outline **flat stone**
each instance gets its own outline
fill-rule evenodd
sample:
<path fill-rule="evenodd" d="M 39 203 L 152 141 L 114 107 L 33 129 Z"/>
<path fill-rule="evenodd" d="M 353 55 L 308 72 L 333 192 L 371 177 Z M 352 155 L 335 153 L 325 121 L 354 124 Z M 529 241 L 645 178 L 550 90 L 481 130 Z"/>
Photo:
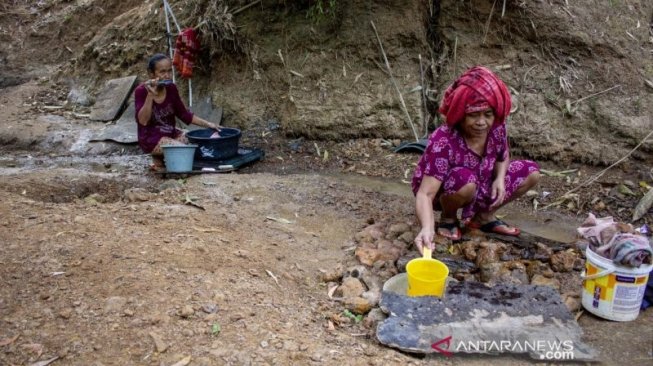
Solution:
<path fill-rule="evenodd" d="M 189 305 L 186 305 L 180 310 L 179 315 L 183 318 L 188 318 L 193 316 L 195 311 L 194 311 L 193 307 Z"/>
<path fill-rule="evenodd" d="M 135 108 L 134 103 L 132 100 L 115 124 L 108 124 L 102 129 L 93 133 L 89 141 L 104 141 L 109 140 L 125 144 L 135 143 L 138 141 L 137 132 L 137 123 L 135 117 Z"/>
<path fill-rule="evenodd" d="M 537 274 L 532 277 L 531 282 L 532 285 L 548 286 L 556 290 L 560 290 L 560 281 L 555 278 L 549 278 L 545 276 L 540 274 Z"/>
<path fill-rule="evenodd" d="M 91 120 L 102 121 L 110 121 L 114 120 L 118 117 L 131 93 L 136 81 L 136 75 L 107 81 L 104 87 L 99 93 L 97 97 L 96 102 L 91 111 L 90 118 Z"/>
<path fill-rule="evenodd" d="M 595 360 L 597 352 L 581 341 L 582 331 L 556 291 L 545 286 L 498 284 L 492 288 L 478 282 L 449 283 L 444 297 L 409 297 L 404 294 L 388 291 L 383 292 L 380 308 L 390 316 L 378 325 L 376 336 L 382 344 L 408 352 L 425 353 L 441 352 L 431 346 L 443 340 L 437 347 L 452 353 L 472 353 L 489 354 L 512 353 L 516 354 L 527 353 L 534 359 L 542 359 L 547 351 L 571 352 L 574 360 Z"/>
<path fill-rule="evenodd" d="M 223 111 L 223 107 L 214 107 L 212 100 L 210 96 L 202 97 L 193 98 L 194 105 L 189 108 L 194 114 L 208 121 L 216 124 L 220 124 L 222 119 Z M 203 129 L 204 127 L 193 125 L 186 125 L 177 119 L 179 127 L 189 130 Z M 187 100 L 187 98 L 182 97 L 182 99 Z"/>
<path fill-rule="evenodd" d="M 123 308 L 127 303 L 127 299 L 123 297 L 118 296 L 114 296 L 112 297 L 111 297 L 106 300 L 104 309 L 105 313 L 121 312 Z"/>
<path fill-rule="evenodd" d="M 391 224 L 387 231 L 387 235 L 389 239 L 394 239 L 398 237 L 405 232 L 406 232 L 410 231 L 410 227 L 408 224 L 404 223 Z"/>
<path fill-rule="evenodd" d="M 551 255 L 550 260 L 551 268 L 557 272 L 571 272 L 574 268 L 574 263 L 578 256 L 571 251 L 562 251 Z"/>
<path fill-rule="evenodd" d="M 361 281 L 356 278 L 352 277 L 348 277 L 344 279 L 344 280 L 341 286 L 338 287 L 335 292 L 334 295 L 338 297 L 348 298 L 352 298 L 357 297 L 363 294 L 366 290 L 364 286 Z"/>
<path fill-rule="evenodd" d="M 153 340 L 155 344 L 156 350 L 157 352 L 162 353 L 166 351 L 168 347 L 169 346 L 165 343 L 160 335 L 154 332 L 150 332 L 149 334 L 150 336 Z"/>

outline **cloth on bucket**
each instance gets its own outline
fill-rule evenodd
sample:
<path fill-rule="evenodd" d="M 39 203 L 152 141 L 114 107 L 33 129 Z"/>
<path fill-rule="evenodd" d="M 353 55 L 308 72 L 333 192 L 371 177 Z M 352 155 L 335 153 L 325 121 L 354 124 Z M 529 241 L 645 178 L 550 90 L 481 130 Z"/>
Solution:
<path fill-rule="evenodd" d="M 585 221 L 577 230 L 579 234 L 589 241 L 589 246 L 592 251 L 621 265 L 631 267 L 638 267 L 644 263 L 651 264 L 653 259 L 653 252 L 649 240 L 644 236 L 636 234 L 632 226 L 627 224 L 614 222 L 613 217 L 596 218 L 594 214 L 590 213 Z"/>
<path fill-rule="evenodd" d="M 178 35 L 175 46 L 173 60 L 173 65 L 179 70 L 181 77 L 187 79 L 192 77 L 192 70 L 197 54 L 200 50 L 200 46 L 198 36 L 193 28 L 186 28 Z"/>
<path fill-rule="evenodd" d="M 645 310 L 649 307 L 653 306 L 653 276 L 649 276 L 649 278 L 646 286 L 644 295 L 641 306 L 641 310 Z"/>

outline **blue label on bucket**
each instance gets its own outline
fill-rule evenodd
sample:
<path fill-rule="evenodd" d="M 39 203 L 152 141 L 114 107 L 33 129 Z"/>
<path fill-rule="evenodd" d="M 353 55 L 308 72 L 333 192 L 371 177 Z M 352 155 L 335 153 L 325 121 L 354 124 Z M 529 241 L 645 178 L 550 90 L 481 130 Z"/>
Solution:
<path fill-rule="evenodd" d="M 618 275 L 616 276 L 616 280 L 617 282 L 628 283 L 635 283 L 636 279 L 635 277 L 622 276 Z"/>
<path fill-rule="evenodd" d="M 601 288 L 597 286 L 596 286 L 594 290 L 593 302 L 592 303 L 593 307 L 598 308 L 599 306 L 600 297 L 601 293 Z"/>

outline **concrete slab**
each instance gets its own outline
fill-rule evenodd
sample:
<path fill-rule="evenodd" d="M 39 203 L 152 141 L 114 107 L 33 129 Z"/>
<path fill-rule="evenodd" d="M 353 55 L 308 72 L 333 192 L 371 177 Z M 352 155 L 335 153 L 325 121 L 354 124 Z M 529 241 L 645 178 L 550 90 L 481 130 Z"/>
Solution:
<path fill-rule="evenodd" d="M 138 141 L 137 136 L 137 127 L 135 119 L 135 109 L 134 102 L 131 101 L 118 121 L 114 124 L 108 124 L 102 129 L 93 133 L 89 141 L 104 141 L 109 140 L 125 144 L 135 143 Z"/>
<path fill-rule="evenodd" d="M 134 87 L 137 76 L 129 76 L 108 81 L 98 95 L 95 103 L 91 110 L 90 119 L 98 121 L 111 121 L 117 118 Z"/>
<path fill-rule="evenodd" d="M 377 338 L 382 344 L 413 353 L 440 353 L 444 356 L 459 354 L 527 354 L 536 360 L 596 360 L 597 352 L 581 341 L 582 331 L 563 303 L 558 293 L 551 288 L 544 286 L 502 284 L 490 287 L 478 282 L 450 282 L 444 298 L 428 297 L 409 297 L 401 293 L 407 286 L 397 282 L 406 281 L 404 274 L 403 280 L 394 279 L 393 287 L 397 292 L 387 291 L 388 285 L 384 288 L 380 308 L 390 316 L 377 327 Z"/>
<path fill-rule="evenodd" d="M 203 97 L 197 98 L 193 107 L 192 112 L 198 116 L 206 120 L 217 124 L 221 123 L 223 111 L 222 107 L 214 107 L 211 97 L 207 96 L 208 97 Z M 203 128 L 199 126 L 193 125 L 187 125 L 179 120 L 177 120 L 179 127 L 190 131 Z"/>

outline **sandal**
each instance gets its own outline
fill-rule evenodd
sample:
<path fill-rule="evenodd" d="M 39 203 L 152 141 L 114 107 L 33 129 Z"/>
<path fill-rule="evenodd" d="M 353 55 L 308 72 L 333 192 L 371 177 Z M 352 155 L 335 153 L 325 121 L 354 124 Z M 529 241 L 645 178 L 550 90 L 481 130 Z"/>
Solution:
<path fill-rule="evenodd" d="M 149 166 L 149 170 L 152 172 L 161 172 L 165 171 L 165 166 L 156 164 L 152 164 Z"/>
<path fill-rule="evenodd" d="M 494 220 L 486 223 L 481 225 L 481 224 L 474 221 L 467 222 L 467 226 L 474 229 L 478 229 L 483 232 L 509 236 L 520 236 L 520 229 L 516 227 L 512 227 L 512 230 L 508 229 L 511 227 L 506 223 L 498 218 Z"/>
<path fill-rule="evenodd" d="M 454 220 L 453 222 L 444 222 L 442 221 L 438 223 L 436 231 L 438 235 L 453 240 L 451 241 L 456 241 L 461 239 L 462 235 L 459 225 L 458 221 Z M 444 233 L 440 229 L 448 231 L 449 234 Z"/>

